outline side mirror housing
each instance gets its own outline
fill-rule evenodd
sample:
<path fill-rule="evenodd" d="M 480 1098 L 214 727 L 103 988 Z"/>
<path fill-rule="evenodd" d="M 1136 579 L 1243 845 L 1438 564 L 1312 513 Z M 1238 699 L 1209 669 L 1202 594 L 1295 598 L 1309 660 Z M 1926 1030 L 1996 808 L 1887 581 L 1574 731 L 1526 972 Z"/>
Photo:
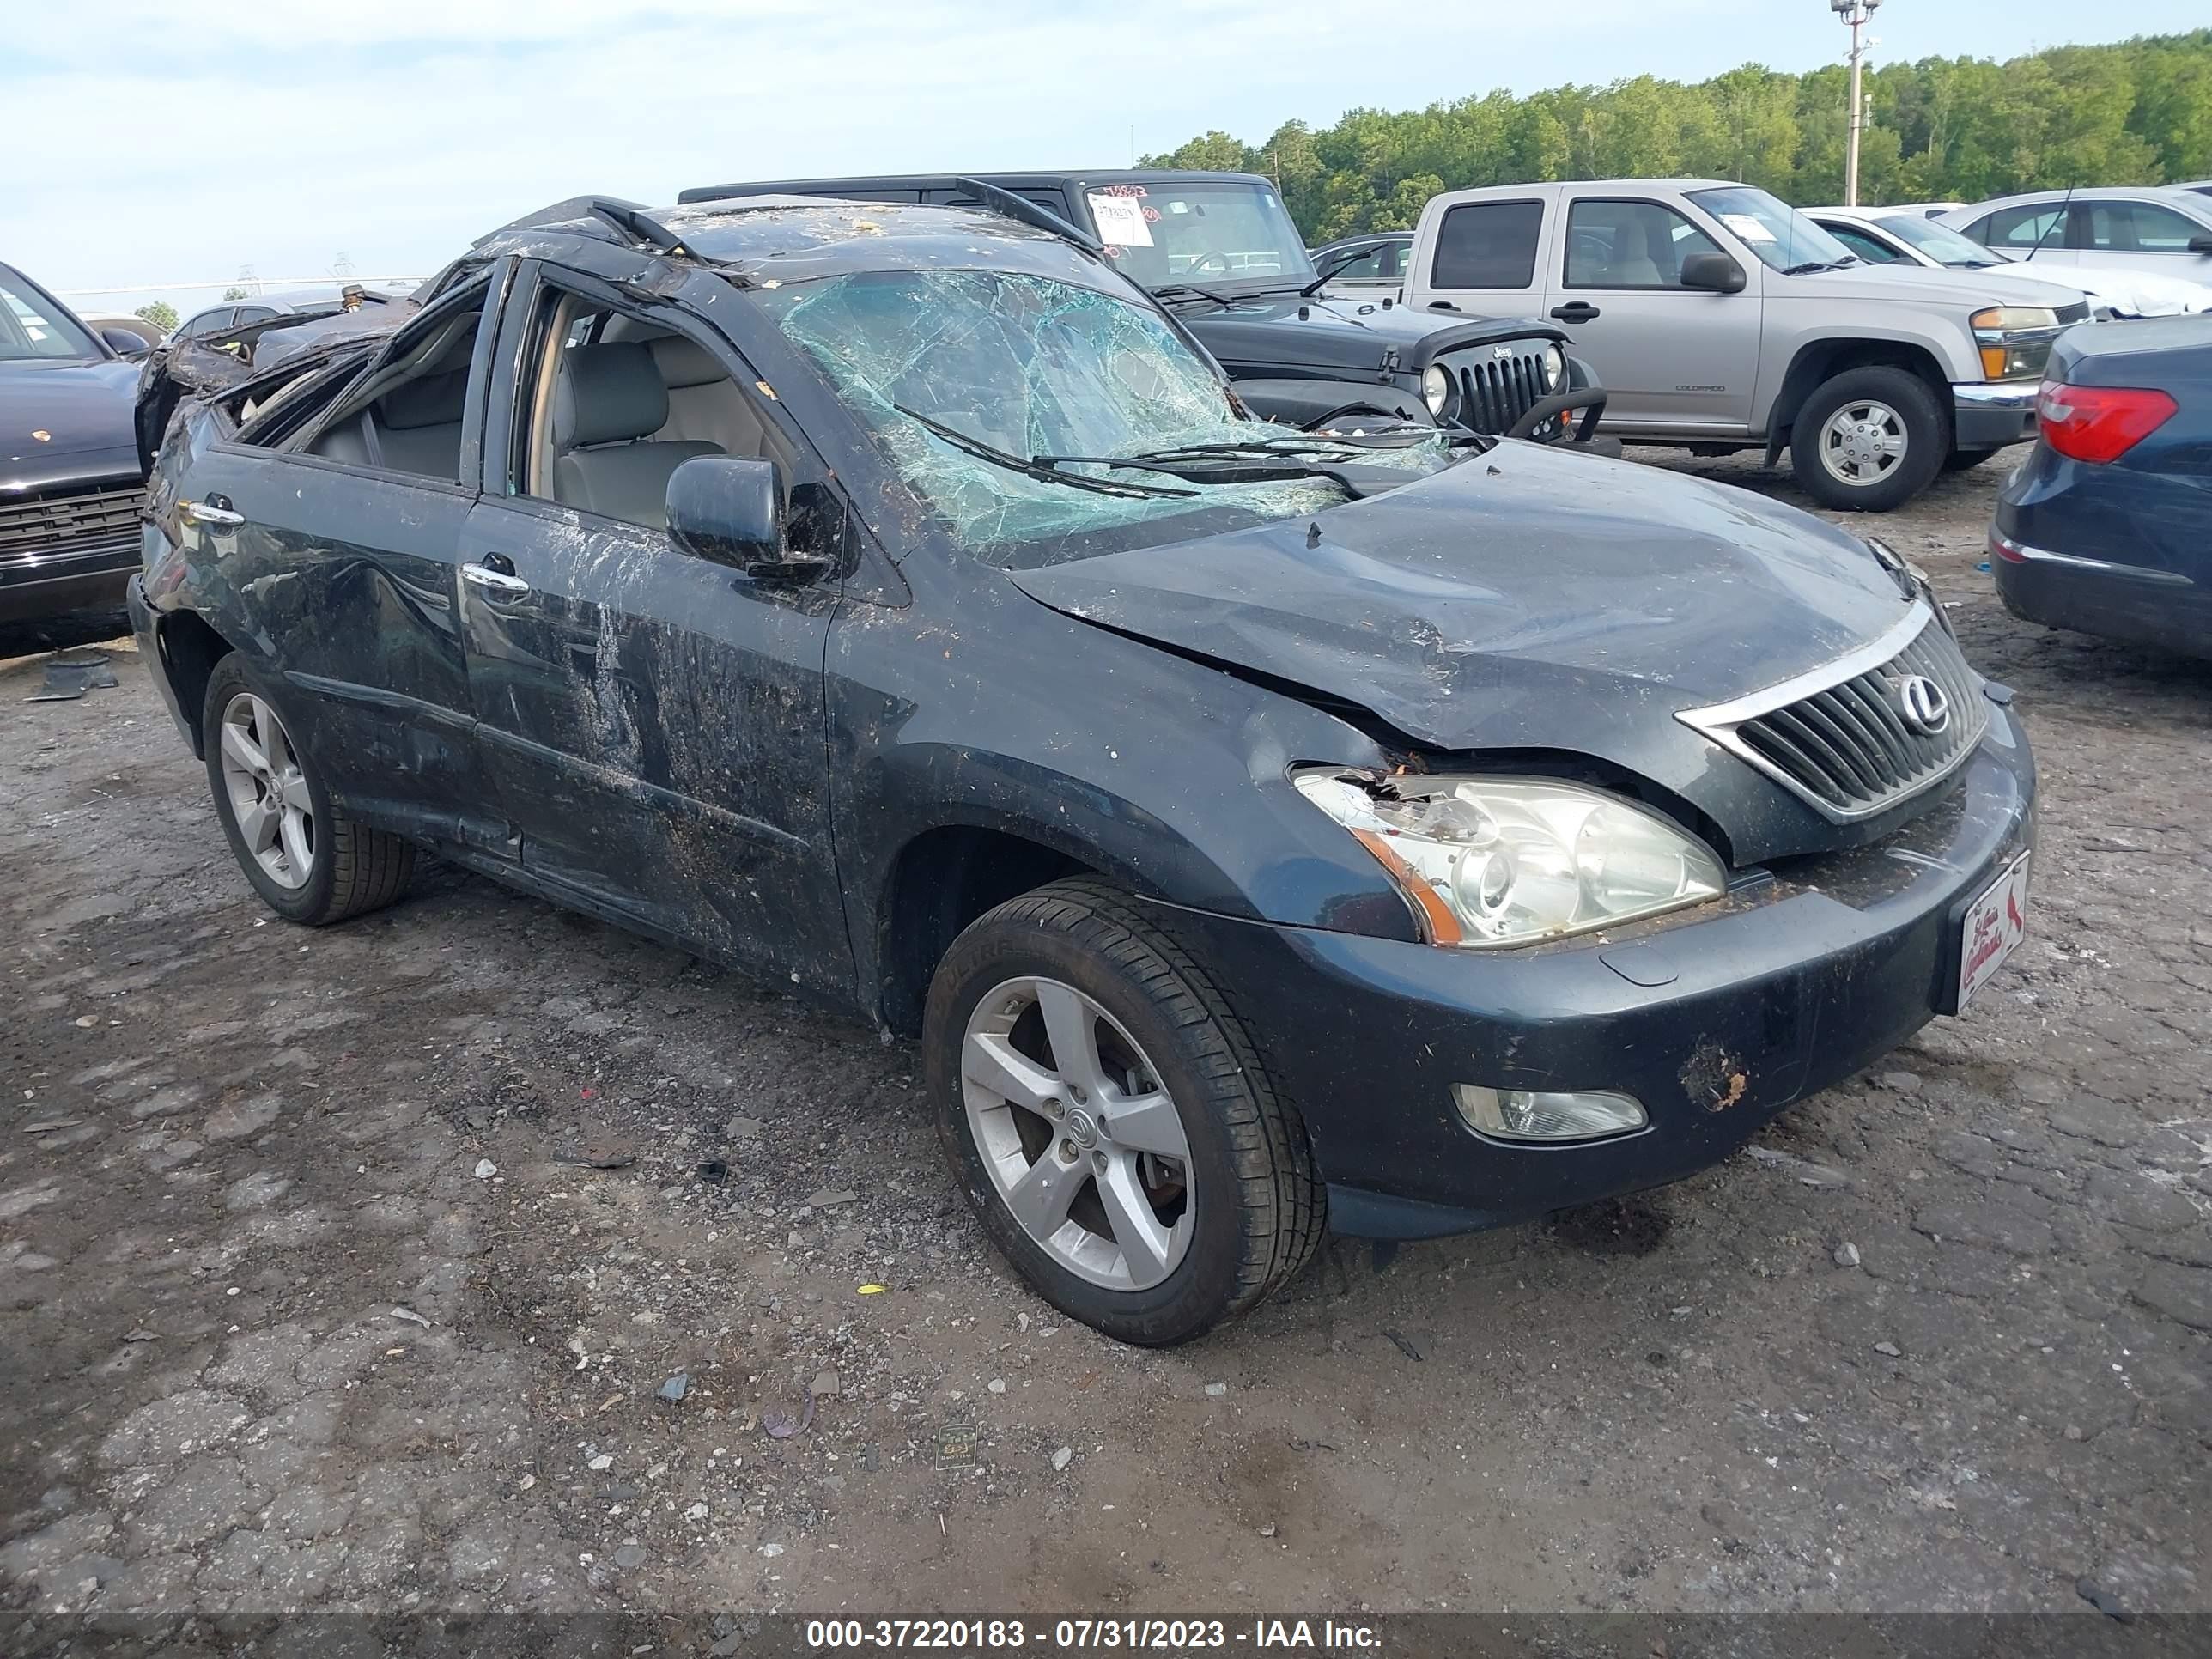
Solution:
<path fill-rule="evenodd" d="M 2198 254 L 2212 254 L 2212 233 L 2205 233 L 2193 236 L 2188 244 L 2188 252 Z"/>
<path fill-rule="evenodd" d="M 805 583 L 814 580 L 830 568 L 830 561 L 818 556 L 793 553 L 787 546 L 775 467 L 767 460 L 716 456 L 684 460 L 670 477 L 665 499 L 669 534 L 679 547 L 693 556 L 740 571 L 750 580 L 764 582 Z"/>
<path fill-rule="evenodd" d="M 1688 255 L 1682 262 L 1680 281 L 1683 288 L 1725 294 L 1739 293 L 1747 287 L 1747 274 L 1731 257 L 1721 252 L 1705 252 Z"/>
<path fill-rule="evenodd" d="M 100 330 L 101 339 L 112 349 L 125 358 L 135 359 L 145 356 L 152 348 L 143 337 L 131 331 L 118 327 L 110 327 Z"/>

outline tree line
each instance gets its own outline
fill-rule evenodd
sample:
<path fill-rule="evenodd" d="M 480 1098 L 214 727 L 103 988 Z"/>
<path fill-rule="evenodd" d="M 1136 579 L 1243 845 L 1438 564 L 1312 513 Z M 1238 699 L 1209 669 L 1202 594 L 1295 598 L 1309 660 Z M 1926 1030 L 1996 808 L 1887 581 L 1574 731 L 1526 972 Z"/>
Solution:
<path fill-rule="evenodd" d="M 1643 76 L 1601 87 L 1567 85 L 1518 98 L 1503 89 L 1413 111 L 1353 110 L 1324 130 L 1291 120 L 1256 147 L 1216 130 L 1144 161 L 1146 166 L 1261 173 L 1275 179 L 1301 231 L 1312 244 L 1367 230 L 1412 227 L 1427 198 L 1448 188 L 1611 177 L 1713 176 L 1747 181 L 1801 206 L 1841 202 L 1847 142 L 1848 70 L 1841 64 L 1795 76 L 1748 64 L 1695 85 Z M 2212 175 L 2212 27 L 2108 45 L 2055 48 L 2006 60 L 1929 58 L 1880 65 L 1867 75 L 1873 125 L 1863 137 L 1860 195 L 1869 204 L 1944 199 L 1973 202 L 2021 190 L 2079 185 L 2160 184 Z"/>

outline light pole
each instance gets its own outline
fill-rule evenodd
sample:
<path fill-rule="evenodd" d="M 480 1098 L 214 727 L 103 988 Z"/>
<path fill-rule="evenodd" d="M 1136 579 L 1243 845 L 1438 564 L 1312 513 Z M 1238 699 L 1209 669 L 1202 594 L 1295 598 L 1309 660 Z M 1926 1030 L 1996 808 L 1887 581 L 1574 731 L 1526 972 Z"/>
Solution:
<path fill-rule="evenodd" d="M 1848 152 L 1844 200 L 1846 207 L 1857 206 L 1862 132 L 1867 118 L 1862 95 L 1863 60 L 1873 42 L 1863 40 L 1862 32 L 1882 0 L 1828 0 L 1832 9 L 1850 28 L 1852 43 L 1849 55 L 1850 76 Z"/>

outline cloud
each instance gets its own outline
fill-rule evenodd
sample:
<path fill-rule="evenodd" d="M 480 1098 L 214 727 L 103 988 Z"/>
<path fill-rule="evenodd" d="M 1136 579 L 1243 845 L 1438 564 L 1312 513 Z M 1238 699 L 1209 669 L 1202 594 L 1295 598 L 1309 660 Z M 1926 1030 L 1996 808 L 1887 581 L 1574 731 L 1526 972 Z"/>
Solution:
<path fill-rule="evenodd" d="M 68 168 L 19 172 L 0 210 L 0 235 L 56 287 L 230 275 L 245 264 L 268 276 L 319 271 L 343 248 L 360 269 L 434 265 L 477 234 L 532 207 L 586 189 L 662 201 L 687 184 L 802 173 L 1127 161 L 1132 125 L 1142 145 L 1164 148 L 1233 112 L 1218 73 L 1227 64 L 1256 84 L 1303 88 L 1369 35 L 1372 21 L 1342 7 L 1295 0 L 1219 0 L 1197 13 L 1157 0 L 988 14 L 936 0 L 805 15 L 785 5 L 623 7 L 416 4 L 336 16 L 356 33 L 342 39 L 328 16 L 255 29 L 251 9 L 222 0 L 182 23 L 170 14 L 129 4 L 94 33 L 112 40 L 143 26 L 143 50 L 86 52 L 0 83 L 10 124 L 35 140 L 4 153 L 68 153 Z M 51 29 L 32 51 L 56 51 Z"/>
<path fill-rule="evenodd" d="M 322 272 L 342 249 L 363 273 L 428 272 L 484 230 L 548 202 L 591 189 L 661 202 L 688 184 L 845 173 L 1122 164 L 1131 148 L 1164 149 L 1210 126 L 1260 137 L 1291 116 L 1324 125 L 1350 106 L 1406 106 L 1509 84 L 1517 89 L 1641 72 L 1703 76 L 1750 55 L 1798 67 L 1833 55 L 1841 33 L 1813 0 L 1583 1 L 1568 31 L 1541 9 L 1495 3 L 1422 11 L 1352 0 L 1075 0 L 1028 7 L 949 0 L 849 0 L 831 9 L 779 0 L 386 0 L 375 6 L 270 8 L 264 0 L 88 0 L 77 5 L 16 7 L 0 64 L 0 153 L 15 163 L 0 201 L 0 249 L 55 288 L 228 277 L 246 264 L 267 277 Z M 1936 18 L 1882 17 L 1891 51 L 2011 51 L 2081 26 L 2058 0 L 1948 0 Z M 2198 0 L 2139 0 L 2130 27 L 2178 27 Z"/>

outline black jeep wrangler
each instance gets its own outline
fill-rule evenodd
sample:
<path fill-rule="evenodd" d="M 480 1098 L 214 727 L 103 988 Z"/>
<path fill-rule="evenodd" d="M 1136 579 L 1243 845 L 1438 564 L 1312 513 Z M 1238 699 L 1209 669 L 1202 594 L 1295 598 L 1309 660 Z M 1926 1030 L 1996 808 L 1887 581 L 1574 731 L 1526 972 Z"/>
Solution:
<path fill-rule="evenodd" d="M 1227 371 L 1241 399 L 1260 416 L 1308 427 L 1368 412 L 1548 442 L 1591 442 L 1606 398 L 1588 363 L 1570 355 L 1568 336 L 1552 323 L 1528 319 L 1438 318 L 1382 301 L 1322 298 L 1323 283 L 1273 183 L 1257 175 L 1156 169 L 865 177 L 728 184 L 684 190 L 684 204 L 758 195 L 815 195 L 850 200 L 977 207 L 979 182 L 1045 210 L 1102 249 L 1175 313 Z"/>

